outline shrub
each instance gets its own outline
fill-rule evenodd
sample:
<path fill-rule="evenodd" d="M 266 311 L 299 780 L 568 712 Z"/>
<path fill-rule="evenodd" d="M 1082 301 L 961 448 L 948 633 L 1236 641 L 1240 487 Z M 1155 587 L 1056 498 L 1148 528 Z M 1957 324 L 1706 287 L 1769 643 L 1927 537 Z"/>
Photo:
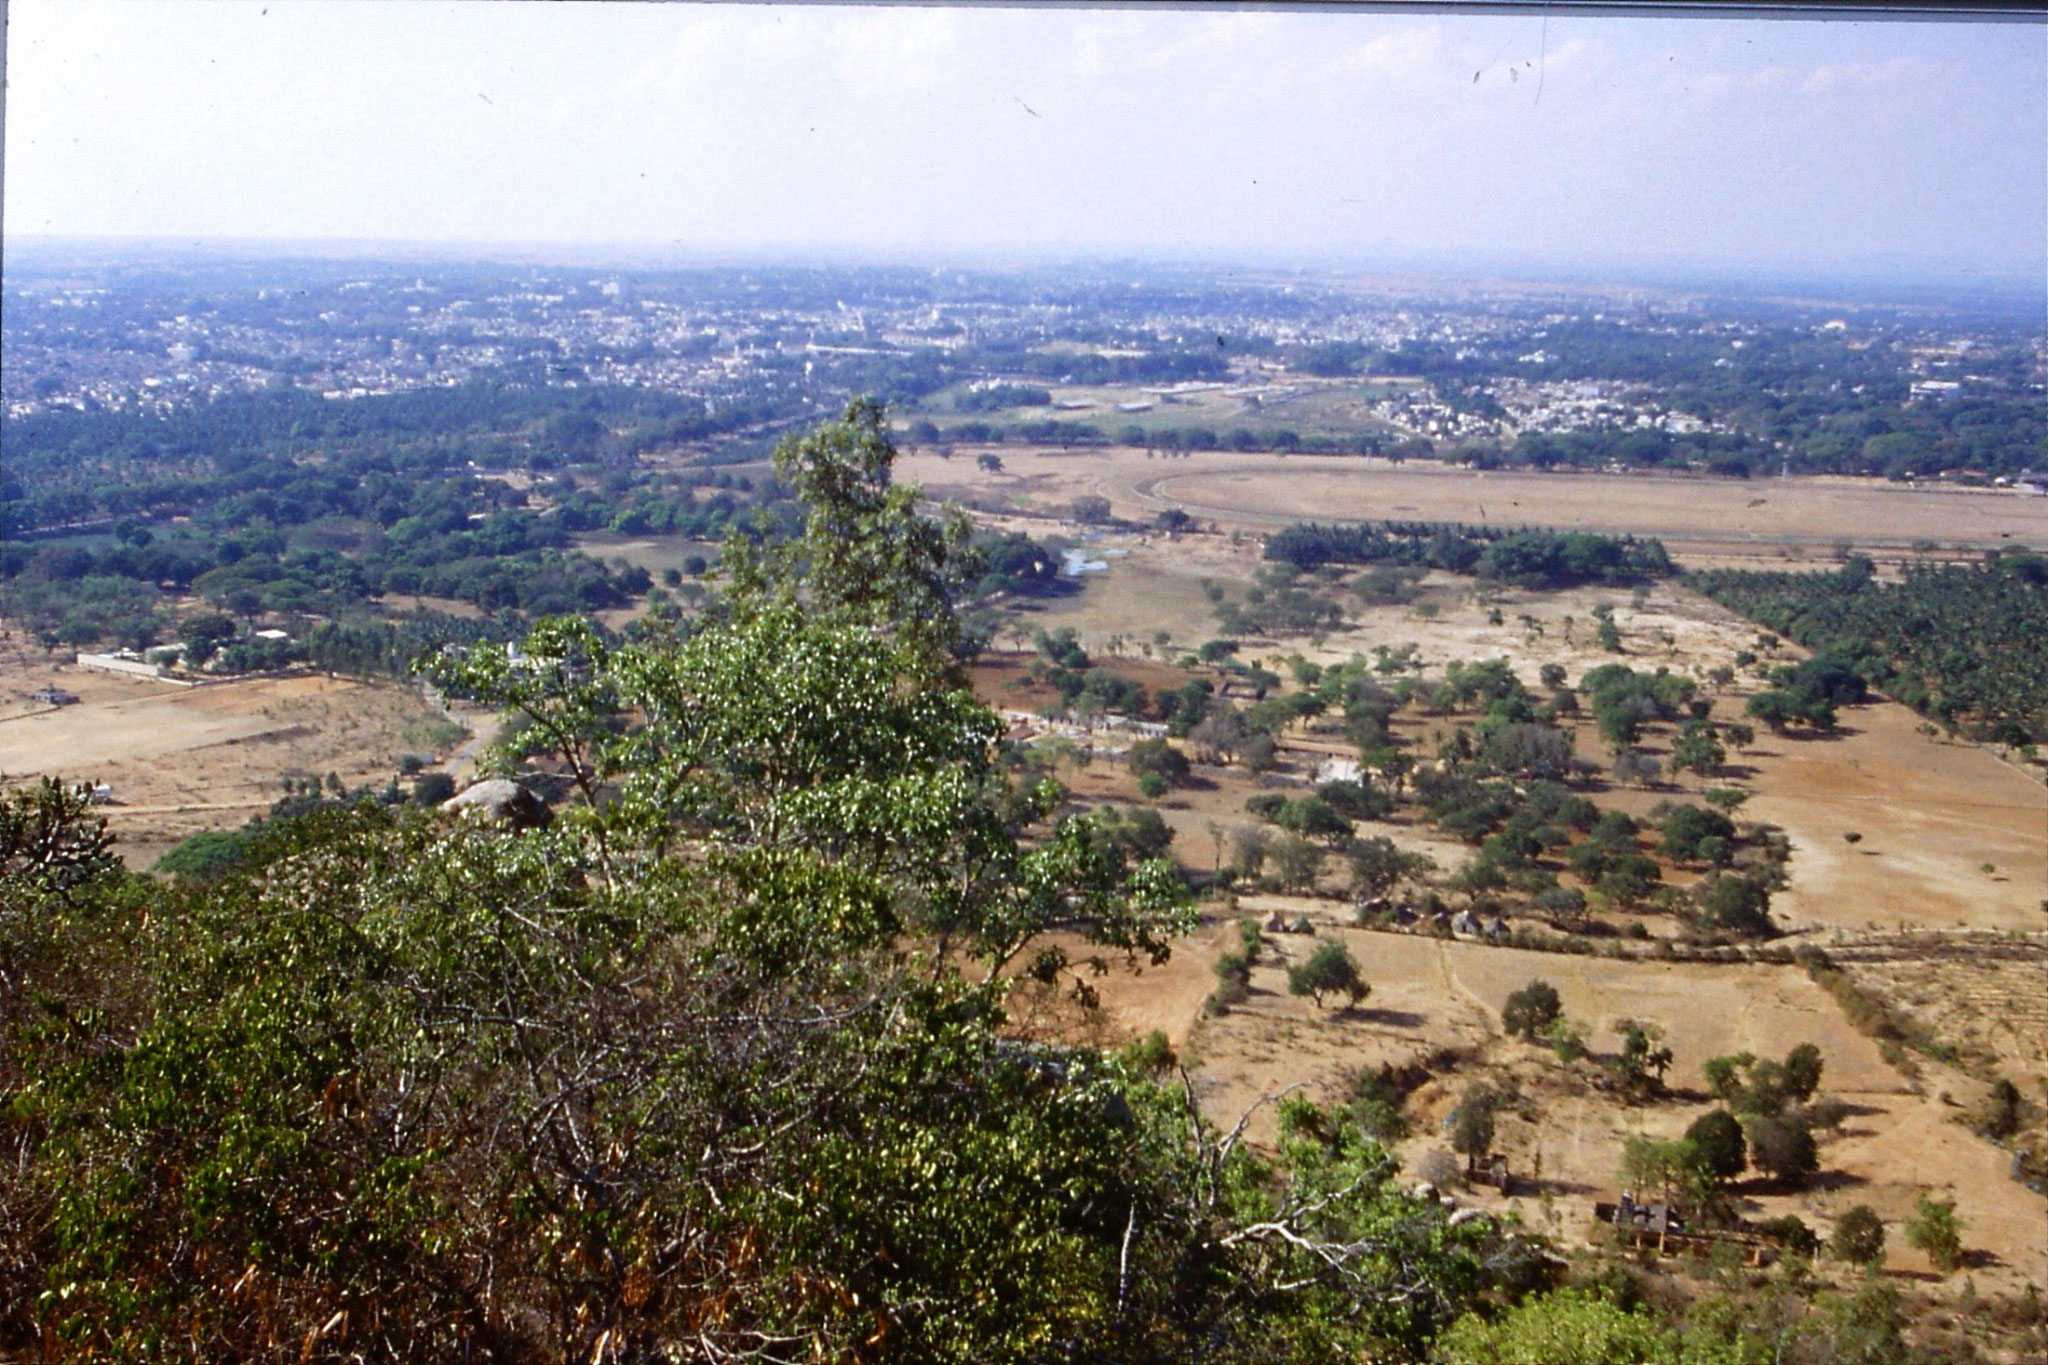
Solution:
<path fill-rule="evenodd" d="M 1379 1071 L 1362 1071 L 1350 1110 L 1352 1118 L 1367 1135 L 1387 1144 L 1398 1142 L 1408 1135 L 1409 1123 L 1403 1111 L 1407 1093 L 1401 1076 L 1397 1076 L 1390 1064 L 1383 1063 Z"/>
<path fill-rule="evenodd" d="M 1924 1195 L 1918 1200 L 1915 1217 L 1906 1225 L 1905 1234 L 1908 1242 L 1925 1253 L 1943 1274 L 1951 1273 L 1961 1265 L 1960 1221 L 1955 1214 L 1954 1200 L 1937 1201 Z"/>
<path fill-rule="evenodd" d="M 1119 1059 L 1136 1074 L 1149 1076 L 1172 1070 L 1178 1064 L 1178 1058 L 1166 1034 L 1159 1030 L 1154 1030 L 1135 1040 L 1119 1051 Z"/>
<path fill-rule="evenodd" d="M 160 857 L 153 870 L 174 875 L 183 880 L 206 880 L 238 867 L 247 859 L 254 840 L 253 831 L 245 830 L 211 831 L 192 835 Z"/>
<path fill-rule="evenodd" d="M 1820 1249 L 1820 1239 L 1798 1215 L 1787 1214 L 1758 1223 L 1755 1228 L 1760 1233 L 1778 1239 L 1787 1251 L 1797 1255 L 1810 1257 Z"/>
<path fill-rule="evenodd" d="M 1226 953 L 1215 963 L 1214 970 L 1219 982 L 1218 988 L 1209 999 L 1210 1012 L 1220 1014 L 1230 1006 L 1240 1003 L 1249 996 L 1252 960 L 1242 953 Z"/>
<path fill-rule="evenodd" d="M 1823 1096 L 1807 1107 L 1806 1116 L 1810 1124 L 1816 1129 L 1831 1130 L 1838 1127 L 1849 1114 L 1850 1106 L 1846 1101 L 1834 1096 Z"/>
<path fill-rule="evenodd" d="M 444 772 L 427 772 L 418 777 L 413 785 L 412 798 L 415 804 L 424 807 L 436 807 L 455 796 L 455 784 L 452 776 Z"/>
<path fill-rule="evenodd" d="M 1531 1296 L 1492 1321 L 1473 1313 L 1461 1318 L 1438 1340 L 1434 1358 L 1448 1365 L 1489 1365 L 1510 1361 L 1536 1365 L 1578 1365 L 1596 1361 L 1612 1365 L 1677 1360 L 1679 1345 L 1676 1335 L 1647 1309 L 1625 1309 L 1600 1292 L 1567 1287 L 1546 1295 Z"/>
<path fill-rule="evenodd" d="M 1553 1021 L 1544 1029 L 1543 1039 L 1560 1060 L 1567 1063 L 1574 1062 L 1588 1055 L 1585 1027 L 1567 1018 L 1561 1016 Z"/>
<path fill-rule="evenodd" d="M 1439 1188 L 1445 1188 L 1457 1182 L 1462 1176 L 1462 1167 L 1453 1154 L 1441 1148 L 1433 1148 L 1423 1154 L 1417 1165 L 1417 1172 L 1422 1179 Z"/>
<path fill-rule="evenodd" d="M 2002 1139 L 2010 1136 L 2021 1127 L 2023 1109 L 2020 1091 L 2010 1079 L 2001 1076 L 1992 1084 L 1985 1126 L 1987 1133 L 1994 1138 Z"/>

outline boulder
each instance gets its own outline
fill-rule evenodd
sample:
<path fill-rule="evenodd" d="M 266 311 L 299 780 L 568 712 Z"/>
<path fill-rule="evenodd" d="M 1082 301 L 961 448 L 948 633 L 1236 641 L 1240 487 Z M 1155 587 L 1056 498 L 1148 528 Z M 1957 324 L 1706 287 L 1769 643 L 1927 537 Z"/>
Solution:
<path fill-rule="evenodd" d="M 487 779 L 473 784 L 441 805 L 440 810 L 462 816 L 506 825 L 515 830 L 547 827 L 552 821 L 552 813 L 545 801 L 518 783 L 508 779 Z"/>

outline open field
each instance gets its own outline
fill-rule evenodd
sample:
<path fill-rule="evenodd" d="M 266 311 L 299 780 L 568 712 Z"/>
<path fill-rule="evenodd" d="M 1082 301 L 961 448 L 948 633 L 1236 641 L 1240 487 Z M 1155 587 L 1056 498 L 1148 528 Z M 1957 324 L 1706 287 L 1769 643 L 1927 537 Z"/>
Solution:
<path fill-rule="evenodd" d="M 1773 904 L 1787 921 L 1847 929 L 1924 927 L 2039 930 L 2048 927 L 2042 906 L 2048 891 L 2048 790 L 1978 746 L 1949 743 L 1917 733 L 1918 716 L 1897 703 L 1881 702 L 1843 711 L 1842 737 L 1825 740 L 1782 739 L 1764 733 L 1740 758 L 1757 769 L 1748 782 L 1756 794 L 1741 814 L 1782 826 L 1793 839 L 1792 884 Z M 1851 831 L 1864 836 L 1852 846 L 1842 836 Z"/>
<path fill-rule="evenodd" d="M 715 566 L 721 548 L 716 542 L 702 541 L 681 536 L 649 534 L 629 535 L 606 531 L 578 532 L 570 538 L 577 550 L 608 563 L 616 560 L 644 569 L 658 580 L 664 570 L 671 568 L 681 570 L 686 559 L 693 555 L 700 555 Z"/>
<path fill-rule="evenodd" d="M 1044 511 L 1059 511 L 1080 496 L 1107 496 L 1118 514 L 1142 521 L 1175 506 L 1199 518 L 1264 531 L 1300 520 L 1421 520 L 1637 533 L 1662 537 L 1688 564 L 1793 557 L 1801 551 L 1825 553 L 1841 543 L 1897 553 L 1922 543 L 1944 547 L 2048 546 L 2048 500 L 1997 490 L 1915 487 L 1877 480 L 1827 477 L 1741 480 L 1642 473 L 1474 471 L 1426 462 L 1393 463 L 1377 458 L 1205 453 L 1169 459 L 1129 448 L 1029 449 L 1004 446 L 1001 473 L 979 471 L 969 454 L 905 456 L 900 471 L 939 497 L 1003 498 Z"/>
<path fill-rule="evenodd" d="M 361 682 L 314 674 L 245 679 L 183 687 L 83 670 L 29 647 L 0 651 L 0 779 L 12 784 L 42 774 L 109 783 L 113 801 L 102 809 L 130 867 L 147 868 L 170 847 L 197 831 L 238 827 L 280 798 L 282 777 L 336 774 L 351 787 L 387 781 L 402 753 L 433 757 L 437 738 L 456 750 L 458 733 L 415 687 Z M 31 701 L 30 693 L 49 681 L 79 696 L 79 704 L 50 710 Z"/>

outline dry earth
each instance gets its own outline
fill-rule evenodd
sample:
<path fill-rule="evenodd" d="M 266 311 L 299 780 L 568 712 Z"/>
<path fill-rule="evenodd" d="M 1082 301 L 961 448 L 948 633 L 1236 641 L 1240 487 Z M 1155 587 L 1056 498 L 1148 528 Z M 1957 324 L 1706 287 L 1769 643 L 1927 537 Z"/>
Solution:
<path fill-rule="evenodd" d="M 1001 473 L 981 472 L 966 449 L 945 460 L 929 452 L 906 455 L 898 467 L 905 478 L 924 483 L 934 496 L 980 501 L 999 499 L 1043 513 L 1063 513 L 1078 496 L 1108 496 L 1117 514 L 1146 521 L 1171 506 L 1228 525 L 1264 530 L 1303 519 L 1412 519 L 1637 533 L 1665 537 L 1676 553 L 1713 546 L 1728 554 L 1770 556 L 1845 543 L 1897 552 L 1922 542 L 1950 546 L 2048 545 L 2048 501 L 2005 491 L 1903 485 L 1881 480 L 1826 476 L 1744 481 L 1666 474 L 1499 471 L 1481 472 L 1423 462 L 1392 463 L 1376 458 L 1209 453 L 1167 458 L 1124 447 L 1069 449 L 1000 447 Z"/>
<path fill-rule="evenodd" d="M 1498 1140 L 1521 1181 L 1516 1198 L 1526 1220 L 1573 1241 L 1584 1239 L 1595 1198 L 1612 1198 L 1622 1146 L 1634 1134 L 1674 1137 L 1710 1106 L 1701 1090 L 1700 1064 L 1709 1057 L 1741 1050 L 1779 1056 L 1795 1042 L 1813 1041 L 1825 1056 L 1824 1090 L 1851 1103 L 1851 1117 L 1821 1145 L 1823 1173 L 1808 1190 L 1786 1194 L 1750 1180 L 1737 1187 L 1744 1213 L 1755 1218 L 1794 1212 L 1824 1231 L 1850 1205 L 1868 1203 L 1893 1225 L 1893 1271 L 1920 1275 L 1930 1269 L 1897 1231 L 1923 1193 L 1956 1200 L 1981 1289 L 2013 1292 L 2048 1281 L 2048 1201 L 2007 1179 L 2009 1157 L 1960 1123 L 1983 1087 L 1937 1066 L 1911 1086 L 1845 1020 L 1831 999 L 1795 968 L 1615 961 L 1554 955 L 1338 927 L 1328 902 L 1260 895 L 1242 901 L 1247 913 L 1308 913 L 1319 921 L 1317 937 L 1269 934 L 1249 1001 L 1218 1018 L 1204 1018 L 1201 1004 L 1215 980 L 1206 969 L 1237 941 L 1233 925 L 1221 919 L 1185 941 L 1167 969 L 1103 977 L 1108 1042 L 1159 1028 L 1181 1049 L 1212 1119 L 1227 1126 L 1261 1099 L 1298 1084 L 1321 1101 L 1348 1099 L 1360 1069 L 1421 1062 L 1443 1072 L 1408 1102 L 1417 1133 L 1399 1148 L 1409 1166 L 1446 1142 L 1440 1128 L 1466 1085 L 1479 1079 L 1522 1095 Z M 1634 1109 L 1590 1085 L 1591 1064 L 1566 1067 L 1539 1049 L 1502 1037 L 1498 1013 L 1509 992 L 1540 976 L 1558 988 L 1568 1015 L 1589 1024 L 1595 1053 L 1614 1051 L 1621 1018 L 1659 1024 L 1673 1049 L 1673 1099 Z M 1319 1008 L 1286 992 L 1285 965 L 1328 936 L 1346 941 L 1375 988 L 1361 1009 Z M 1271 1107 L 1253 1119 L 1253 1140 L 1271 1141 Z M 1510 1202 L 1489 1192 L 1465 1193 L 1467 1201 L 1501 1208 Z"/>
<path fill-rule="evenodd" d="M 42 774 L 109 783 L 113 801 L 102 809 L 130 867 L 147 868 L 167 849 L 195 832 L 237 827 L 279 799 L 283 777 L 323 777 L 332 771 L 351 787 L 387 781 L 404 752 L 431 757 L 436 725 L 446 720 L 414 687 L 367 683 L 315 674 L 227 681 L 185 687 L 93 672 L 29 646 L 0 650 L 0 781 L 13 784 Z M 80 696 L 80 704 L 53 709 L 34 703 L 30 694 L 47 681 Z"/>

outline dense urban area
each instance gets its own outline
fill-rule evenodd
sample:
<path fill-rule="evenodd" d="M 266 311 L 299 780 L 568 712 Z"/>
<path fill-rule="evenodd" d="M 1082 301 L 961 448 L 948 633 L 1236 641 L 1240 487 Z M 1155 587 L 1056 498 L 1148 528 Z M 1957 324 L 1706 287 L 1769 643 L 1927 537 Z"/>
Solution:
<path fill-rule="evenodd" d="M 2048 434 L 2048 340 L 2036 300 L 1576 285 L 1099 263 L 1025 268 L 627 267 L 207 255 L 50 245 L 9 256 L 0 392 L 0 1356 L 25 1359 L 1683 1362 L 1687 1365 L 2014 1365 L 2048 1355 Z"/>

